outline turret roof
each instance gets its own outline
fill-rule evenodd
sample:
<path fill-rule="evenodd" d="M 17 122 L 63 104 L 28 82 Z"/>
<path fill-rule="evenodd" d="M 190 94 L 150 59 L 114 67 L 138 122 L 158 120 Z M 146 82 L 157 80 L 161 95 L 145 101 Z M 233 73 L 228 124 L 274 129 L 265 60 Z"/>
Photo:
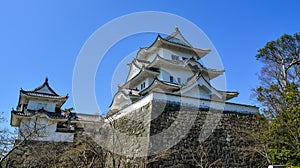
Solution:
<path fill-rule="evenodd" d="M 170 42 L 176 43 L 187 46 L 192 47 L 192 45 L 187 41 L 179 30 L 179 29 L 176 25 L 175 30 L 175 31 L 165 38 L 164 39 Z"/>
<path fill-rule="evenodd" d="M 141 57 L 139 56 L 141 55 L 151 53 L 160 47 L 165 48 L 173 48 L 174 50 L 178 50 L 181 52 L 187 53 L 193 55 L 198 59 L 202 58 L 203 57 L 208 54 L 211 50 L 210 49 L 206 49 L 194 48 L 183 36 L 178 29 L 179 28 L 175 28 L 175 30 L 172 34 L 165 38 L 161 37 L 158 33 L 158 35 L 156 39 L 149 47 L 145 47 L 140 49 L 137 54 L 137 58 Z"/>
<path fill-rule="evenodd" d="M 38 97 L 42 98 L 42 97 L 46 98 L 55 99 L 66 99 L 69 97 L 67 96 L 61 96 L 56 93 L 50 86 L 48 82 L 48 78 L 45 78 L 45 82 L 40 86 L 32 90 L 28 91 L 26 91 L 22 89 L 20 90 L 20 94 L 33 97 Z"/>

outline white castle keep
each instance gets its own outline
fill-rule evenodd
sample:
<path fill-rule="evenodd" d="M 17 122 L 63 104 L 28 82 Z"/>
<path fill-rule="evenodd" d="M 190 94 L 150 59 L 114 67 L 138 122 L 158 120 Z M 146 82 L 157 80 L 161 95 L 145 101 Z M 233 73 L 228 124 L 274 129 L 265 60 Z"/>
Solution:
<path fill-rule="evenodd" d="M 174 32 L 165 38 L 163 38 L 159 34 L 151 46 L 145 48 L 141 48 L 132 62 L 128 64 L 130 68 L 128 76 L 125 83 L 119 86 L 119 89 L 113 98 L 113 99 L 108 116 L 116 117 L 127 113 L 143 106 L 148 102 L 155 99 L 163 99 L 171 102 L 175 102 L 191 106 L 212 108 L 224 111 L 235 111 L 247 113 L 258 113 L 258 109 L 253 106 L 226 102 L 240 94 L 237 92 L 222 91 L 217 89 L 211 85 L 211 81 L 224 73 L 224 70 L 211 69 L 203 66 L 199 61 L 210 52 L 210 49 L 202 49 L 193 47 L 184 37 L 177 27 L 176 27 Z"/>

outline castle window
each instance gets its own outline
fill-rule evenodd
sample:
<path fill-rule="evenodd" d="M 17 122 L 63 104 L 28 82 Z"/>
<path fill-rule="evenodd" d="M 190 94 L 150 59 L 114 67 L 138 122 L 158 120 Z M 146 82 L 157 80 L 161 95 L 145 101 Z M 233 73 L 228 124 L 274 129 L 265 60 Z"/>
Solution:
<path fill-rule="evenodd" d="M 145 87 L 145 83 L 144 81 L 141 85 L 141 89 L 142 91 Z"/>
<path fill-rule="evenodd" d="M 171 55 L 173 61 L 174 60 L 179 60 L 179 56 L 175 55 Z"/>
<path fill-rule="evenodd" d="M 44 108 L 42 109 L 47 109 L 47 103 L 38 103 L 37 106 L 37 110 L 41 109 Z"/>
<path fill-rule="evenodd" d="M 172 76 L 170 76 L 170 82 L 173 83 L 174 81 L 174 77 Z"/>
<path fill-rule="evenodd" d="M 179 76 L 177 79 L 178 84 L 181 84 L 181 78 Z"/>
<path fill-rule="evenodd" d="M 37 106 L 37 110 L 42 109 L 43 106 L 42 103 L 38 103 Z"/>

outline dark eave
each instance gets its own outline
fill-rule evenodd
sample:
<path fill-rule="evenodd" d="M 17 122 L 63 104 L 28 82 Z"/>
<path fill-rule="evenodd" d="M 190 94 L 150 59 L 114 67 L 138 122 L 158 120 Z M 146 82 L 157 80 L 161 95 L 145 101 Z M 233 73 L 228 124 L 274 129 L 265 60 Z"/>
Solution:
<path fill-rule="evenodd" d="M 55 120 L 59 120 L 63 121 L 70 120 L 77 120 L 77 116 L 76 113 L 71 112 L 70 115 L 66 116 L 67 115 L 63 115 L 59 112 L 50 112 L 43 109 L 39 109 L 41 110 L 26 110 L 26 112 L 22 111 L 18 111 L 14 110 L 11 111 L 11 123 L 9 123 L 13 126 L 19 126 L 19 122 L 18 124 L 16 124 L 16 120 L 19 120 L 23 118 L 31 118 L 41 114 L 46 116 L 47 118 Z"/>
<path fill-rule="evenodd" d="M 50 94 L 38 92 L 30 91 L 25 91 L 21 89 L 20 92 L 20 94 L 23 94 L 27 96 L 34 97 L 46 98 L 53 99 L 61 99 L 65 100 L 69 97 L 67 96 L 62 96 Z"/>

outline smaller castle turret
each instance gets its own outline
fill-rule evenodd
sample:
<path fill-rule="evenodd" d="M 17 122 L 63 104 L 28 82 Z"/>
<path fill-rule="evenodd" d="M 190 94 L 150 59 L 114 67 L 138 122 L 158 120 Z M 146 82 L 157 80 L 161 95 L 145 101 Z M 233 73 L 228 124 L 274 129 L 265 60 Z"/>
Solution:
<path fill-rule="evenodd" d="M 50 86 L 48 82 L 48 78 L 46 78 L 44 83 L 40 86 L 34 89 L 35 90 L 26 91 L 22 89 L 20 91 L 19 101 L 16 110 L 14 108 L 11 113 L 11 125 L 19 128 L 18 139 L 24 139 L 24 138 L 32 140 L 43 141 L 68 142 L 73 142 L 75 131 L 76 124 L 72 123 L 77 119 L 77 116 L 69 110 L 62 110 L 62 105 L 67 101 L 68 97 L 67 95 L 65 96 L 58 95 Z"/>

